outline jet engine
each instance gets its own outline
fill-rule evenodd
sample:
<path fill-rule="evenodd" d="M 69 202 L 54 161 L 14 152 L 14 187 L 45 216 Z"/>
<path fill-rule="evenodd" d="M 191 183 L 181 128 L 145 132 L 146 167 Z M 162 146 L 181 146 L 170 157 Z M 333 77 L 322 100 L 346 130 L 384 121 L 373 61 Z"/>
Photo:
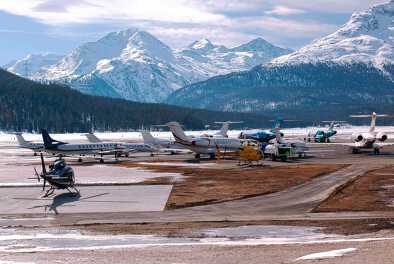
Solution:
<path fill-rule="evenodd" d="M 352 141 L 359 142 L 363 140 L 364 138 L 362 134 L 358 134 L 354 133 L 356 134 L 352 134 Z"/>
<path fill-rule="evenodd" d="M 386 134 L 383 132 L 379 132 L 377 135 L 377 140 L 383 142 L 387 140 L 388 138 L 387 134 Z"/>

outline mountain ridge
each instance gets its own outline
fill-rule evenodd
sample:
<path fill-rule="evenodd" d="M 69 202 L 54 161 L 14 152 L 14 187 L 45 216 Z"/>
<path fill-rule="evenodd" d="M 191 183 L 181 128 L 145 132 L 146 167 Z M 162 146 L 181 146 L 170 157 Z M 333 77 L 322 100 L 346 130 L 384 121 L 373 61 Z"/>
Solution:
<path fill-rule="evenodd" d="M 205 38 L 194 42 L 183 49 L 172 49 L 164 43 L 147 32 L 132 28 L 122 31 L 109 33 L 96 41 L 86 43 L 75 49 L 52 65 L 47 65 L 28 77 L 34 80 L 57 82 L 69 85 L 73 88 L 91 94 L 101 95 L 105 94 L 134 101 L 149 102 L 161 102 L 174 91 L 194 82 L 205 80 L 215 75 L 247 70 L 259 64 L 269 61 L 275 56 L 279 56 L 291 52 L 290 50 L 277 47 L 260 38 L 232 48 L 214 44 Z M 14 73 L 24 76 L 23 71 L 14 70 Z M 7 69 L 12 70 L 12 66 Z"/>
<path fill-rule="evenodd" d="M 199 108 L 210 109 L 218 109 L 224 111 L 237 111 L 267 113 L 278 115 L 294 116 L 296 112 L 317 120 L 324 118 L 333 120 L 338 118 L 334 113 L 343 118 L 352 113 L 364 111 L 385 111 L 392 108 L 394 100 L 394 0 L 384 4 L 378 5 L 362 12 L 355 13 L 344 26 L 335 32 L 327 36 L 316 40 L 295 52 L 274 59 L 269 63 L 257 66 L 248 71 L 219 76 L 200 82 L 186 86 L 170 95 L 166 102 L 177 105 L 186 105 Z"/>

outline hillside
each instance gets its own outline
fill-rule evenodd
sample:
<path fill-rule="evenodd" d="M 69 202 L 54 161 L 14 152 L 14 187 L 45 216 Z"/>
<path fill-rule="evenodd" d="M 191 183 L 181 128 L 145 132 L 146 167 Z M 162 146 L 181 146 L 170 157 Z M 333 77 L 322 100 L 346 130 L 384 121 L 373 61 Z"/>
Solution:
<path fill-rule="evenodd" d="M 380 112 L 394 111 L 392 107 L 394 100 L 394 84 L 389 76 L 376 68 L 362 63 L 349 65 L 330 63 L 318 63 L 314 64 L 267 66 L 259 66 L 250 71 L 222 76 L 188 86 L 176 92 L 170 96 L 167 102 L 176 105 L 187 105 L 191 107 L 227 111 L 233 111 L 263 113 L 267 115 L 280 115 L 310 121 L 347 119 L 350 114 L 375 111 Z M 387 67 L 386 71 L 394 74 L 394 67 Z"/>
<path fill-rule="evenodd" d="M 394 0 L 384 4 L 377 5 L 365 11 L 353 14 L 347 23 L 337 31 L 325 37 L 316 40 L 295 52 L 272 60 L 271 62 L 248 71 L 215 77 L 208 80 L 187 86 L 171 94 L 166 102 L 171 104 L 226 111 L 258 112 L 268 114 L 302 117 L 309 120 L 336 119 L 342 119 L 347 118 L 349 114 L 376 111 L 381 112 L 394 111 L 392 105 L 394 101 L 394 31 L 392 26 L 394 22 Z"/>
<path fill-rule="evenodd" d="M 114 99 L 103 97 L 86 95 L 67 87 L 54 84 L 41 84 L 19 77 L 4 70 L 0 69 L 0 129 L 17 131 L 26 130 L 38 130 L 43 127 L 53 132 L 83 132 L 90 131 L 92 127 L 98 130 L 113 130 L 137 129 L 142 126 L 147 127 L 175 120 L 185 125 L 186 129 L 201 129 L 207 124 L 211 124 L 216 121 L 237 120 L 244 120 L 246 126 L 257 127 L 268 124 L 268 119 L 262 116 L 236 113 L 226 113 L 177 107 L 157 104 L 136 103 L 120 99 Z"/>

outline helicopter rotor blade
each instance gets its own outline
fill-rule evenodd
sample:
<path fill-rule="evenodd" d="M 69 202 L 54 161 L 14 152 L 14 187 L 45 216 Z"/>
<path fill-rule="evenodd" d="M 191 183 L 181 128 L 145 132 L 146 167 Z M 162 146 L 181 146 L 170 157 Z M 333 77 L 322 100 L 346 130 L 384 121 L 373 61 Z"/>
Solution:
<path fill-rule="evenodd" d="M 36 169 L 37 168 L 34 168 L 36 179 L 37 177 L 38 182 L 40 182 L 40 177 Z"/>
<path fill-rule="evenodd" d="M 41 163 L 42 167 L 42 171 L 43 175 L 46 175 L 46 169 L 44 161 L 43 155 L 44 154 L 40 153 Z"/>

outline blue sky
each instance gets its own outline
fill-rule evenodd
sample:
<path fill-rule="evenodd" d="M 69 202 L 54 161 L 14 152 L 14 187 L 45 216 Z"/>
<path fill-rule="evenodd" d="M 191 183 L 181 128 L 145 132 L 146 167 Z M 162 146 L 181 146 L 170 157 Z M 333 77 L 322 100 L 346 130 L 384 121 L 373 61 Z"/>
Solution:
<path fill-rule="evenodd" d="M 166 43 L 175 48 L 183 47 L 197 39 L 208 37 L 212 42 L 232 47 L 257 37 L 261 37 L 275 44 L 296 49 L 308 43 L 312 40 L 330 33 L 347 21 L 353 12 L 364 10 L 371 6 L 389 0 L 246 0 L 126 0 L 0 0 L 0 66 L 14 59 L 19 59 L 30 53 L 52 52 L 61 54 L 65 54 L 82 43 L 95 40 L 107 33 L 132 27 L 148 31 Z"/>

